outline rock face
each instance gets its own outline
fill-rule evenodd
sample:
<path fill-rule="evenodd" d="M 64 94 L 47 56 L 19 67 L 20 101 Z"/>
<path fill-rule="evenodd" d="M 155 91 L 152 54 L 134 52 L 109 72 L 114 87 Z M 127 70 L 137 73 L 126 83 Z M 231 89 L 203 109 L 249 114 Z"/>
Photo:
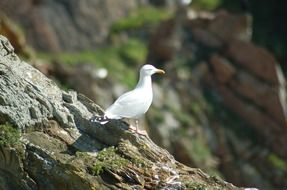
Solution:
<path fill-rule="evenodd" d="M 192 189 L 199 188 L 240 189 L 230 184 L 205 174 L 198 169 L 192 169 L 178 162 L 165 150 L 157 146 L 147 137 L 136 135 L 128 130 L 128 125 L 121 121 L 112 121 L 104 126 L 92 123 L 88 120 L 95 114 L 98 115 L 102 114 L 101 109 L 93 102 L 84 96 L 75 92 L 65 92 L 59 89 L 52 81 L 28 64 L 20 60 L 14 52 L 13 48 L 5 37 L 0 36 L 0 89 L 0 113 L 1 131 L 0 142 L 7 142 L 0 145 L 0 189 L 50 189 L 161 189 Z M 9 140 L 9 131 L 13 128 L 17 128 L 21 133 L 20 138 L 17 142 Z"/>
<path fill-rule="evenodd" d="M 276 60 L 272 53 L 250 41 L 252 32 L 250 14 L 235 15 L 223 11 L 216 14 L 202 14 L 191 11 L 184 17 L 178 16 L 162 23 L 151 38 L 148 61 L 163 65 L 168 73 L 172 73 L 171 80 L 165 88 L 173 88 L 180 100 L 181 107 L 179 113 L 187 113 L 187 117 L 181 115 L 177 119 L 182 127 L 177 129 L 170 129 L 172 136 L 168 136 L 165 128 L 160 130 L 158 126 L 153 128 L 152 138 L 169 150 L 180 161 L 193 166 L 199 164 L 199 159 L 187 153 L 195 150 L 191 148 L 197 143 L 193 140 L 197 136 L 206 140 L 215 157 L 208 156 L 213 159 L 201 159 L 201 164 L 218 167 L 226 178 L 236 184 L 246 184 L 265 189 L 286 189 L 286 183 L 275 179 L 283 179 L 287 175 L 285 165 L 287 156 L 286 141 L 287 137 L 286 118 L 286 97 L 285 80 L 280 65 Z M 285 167 L 279 168 L 272 160 L 273 155 Z M 166 138 L 170 138 L 173 143 L 166 143 Z M 190 126 L 185 121 L 194 122 L 194 125 Z M 168 44 L 181 44 L 177 47 Z M 178 149 L 187 151 L 177 152 Z M 177 85 L 172 85 L 175 80 Z M 283 172 L 278 174 L 278 169 Z M 268 164 L 268 170 L 264 165 Z M 235 166 L 236 171 L 232 170 Z"/>
<path fill-rule="evenodd" d="M 209 61 L 213 70 L 209 74 L 207 81 L 222 97 L 224 104 L 236 113 L 243 119 L 249 123 L 256 131 L 267 139 L 273 150 L 274 150 L 283 157 L 287 157 L 287 149 L 278 148 L 279 144 L 283 145 L 287 135 L 286 109 L 285 80 L 279 64 L 271 53 L 262 48 L 255 45 L 250 42 L 241 39 L 242 34 L 232 38 L 228 37 L 227 41 L 222 41 L 223 47 L 220 51 L 224 53 L 213 53 Z"/>
<path fill-rule="evenodd" d="M 286 143 L 287 132 L 285 82 L 284 76 L 279 64 L 271 53 L 262 48 L 255 45 L 250 42 L 250 31 L 248 27 L 250 24 L 250 19 L 248 15 L 231 15 L 225 12 L 220 12 L 213 19 L 201 18 L 192 21 L 187 19 L 177 28 L 185 28 L 185 32 L 189 32 L 195 42 L 204 47 L 212 49 L 205 56 L 207 63 L 210 65 L 211 71 L 206 73 L 206 82 L 223 98 L 223 103 L 256 129 L 258 133 L 269 139 L 268 142 L 277 153 L 284 157 L 287 157 L 287 149 L 282 148 Z M 157 52 L 165 51 L 160 47 L 167 41 L 161 38 L 162 28 L 171 27 L 169 23 L 172 21 L 168 21 L 160 27 L 158 31 L 152 39 L 157 39 L 155 49 L 151 49 L 148 60 L 158 62 L 161 60 L 168 61 L 173 59 L 173 57 L 167 57 Z M 177 38 L 182 40 L 184 45 L 180 51 L 187 51 L 189 46 L 184 38 L 187 37 L 183 35 Z M 179 29 L 172 29 L 168 30 L 167 36 L 174 36 Z M 168 54 L 176 56 L 176 52 L 170 48 L 168 49 L 173 52 Z M 270 134 L 274 134 L 274 138 L 270 139 Z M 197 54 L 202 50 L 196 50 Z M 152 45 L 156 41 L 151 41 Z"/>
<path fill-rule="evenodd" d="M 3 10 L 8 16 L 19 23 L 23 24 L 22 27 L 26 29 L 27 38 L 28 42 L 38 49 L 51 51 L 70 50 L 94 48 L 102 44 L 106 39 L 109 32 L 109 28 L 113 21 L 121 17 L 125 16 L 130 12 L 136 8 L 142 1 L 128 0 L 121 0 L 117 1 L 109 0 L 99 0 L 69 1 L 70 0 L 54 1 L 39 1 L 29 0 L 24 2 L 17 0 L 5 0 L 0 2 L 0 7 L 6 7 Z"/>

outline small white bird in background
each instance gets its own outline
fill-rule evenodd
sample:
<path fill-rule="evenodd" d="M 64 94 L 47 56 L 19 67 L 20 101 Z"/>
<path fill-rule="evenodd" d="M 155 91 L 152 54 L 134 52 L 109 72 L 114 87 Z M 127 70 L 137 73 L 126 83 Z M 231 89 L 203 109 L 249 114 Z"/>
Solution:
<path fill-rule="evenodd" d="M 151 75 L 158 73 L 164 74 L 165 72 L 163 70 L 155 68 L 154 66 L 147 64 L 140 69 L 140 73 L 139 80 L 135 88 L 131 91 L 125 93 L 118 98 L 105 112 L 104 116 L 100 117 L 95 117 L 90 120 L 93 122 L 98 122 L 103 124 L 107 123 L 110 119 L 120 119 L 125 118 L 132 119 L 136 119 L 136 132 L 139 133 L 138 128 L 138 119 L 147 112 L 152 102 L 153 98 L 152 82 Z"/>
<path fill-rule="evenodd" d="M 180 2 L 181 4 L 186 6 L 190 4 L 192 1 L 193 0 L 180 0 Z"/>

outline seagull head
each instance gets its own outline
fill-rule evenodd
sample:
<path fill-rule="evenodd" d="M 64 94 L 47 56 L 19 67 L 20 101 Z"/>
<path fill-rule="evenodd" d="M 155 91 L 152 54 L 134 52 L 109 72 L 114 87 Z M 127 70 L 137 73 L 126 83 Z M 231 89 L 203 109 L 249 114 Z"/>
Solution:
<path fill-rule="evenodd" d="M 165 72 L 164 70 L 158 69 L 152 65 L 146 64 L 145 66 L 144 64 L 140 70 L 140 75 L 143 76 L 150 76 L 156 73 L 164 74 Z"/>

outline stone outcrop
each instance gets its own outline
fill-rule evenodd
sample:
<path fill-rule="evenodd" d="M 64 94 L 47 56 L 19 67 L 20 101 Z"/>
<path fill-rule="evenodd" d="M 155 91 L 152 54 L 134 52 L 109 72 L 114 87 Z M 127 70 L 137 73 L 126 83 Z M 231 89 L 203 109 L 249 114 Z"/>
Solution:
<path fill-rule="evenodd" d="M 211 72 L 207 82 L 222 96 L 224 104 L 255 128 L 258 133 L 265 137 L 272 148 L 274 150 L 283 157 L 287 157 L 287 149 L 282 148 L 285 143 L 287 132 L 286 128 L 287 124 L 286 119 L 286 107 L 285 84 L 284 76 L 279 64 L 271 53 L 262 48 L 255 45 L 250 42 L 241 40 L 239 36 L 222 42 L 224 47 L 223 49 L 218 50 L 224 53 L 214 53 L 209 61 L 214 72 Z"/>
<path fill-rule="evenodd" d="M 128 125 L 122 121 L 111 121 L 105 126 L 89 122 L 89 119 L 94 115 L 102 115 L 102 110 L 94 102 L 82 95 L 72 91 L 64 92 L 57 87 L 54 82 L 47 78 L 37 70 L 28 64 L 20 60 L 14 52 L 13 48 L 5 37 L 0 36 L 0 101 L 0 113 L 1 131 L 0 142 L 7 142 L 0 145 L 0 188 L 4 190 L 13 189 L 116 189 L 190 189 L 199 188 L 240 189 L 215 177 L 210 177 L 198 169 L 192 169 L 178 162 L 165 150 L 157 146 L 147 137 L 137 135 L 128 130 Z M 17 142 L 8 139 L 11 128 L 16 128 L 21 134 Z"/>
<path fill-rule="evenodd" d="M 282 69 L 272 53 L 250 41 L 252 32 L 252 17 L 247 14 L 233 14 L 223 11 L 215 14 L 211 13 L 204 13 L 187 10 L 186 17 L 177 16 L 162 23 L 151 37 L 148 61 L 163 65 L 168 73 L 172 73 L 171 80 L 165 88 L 174 88 L 182 106 L 179 113 L 187 113 L 187 115 L 176 118 L 182 128 L 170 129 L 171 136 L 167 136 L 166 128 L 160 130 L 158 126 L 153 129 L 152 138 L 172 152 L 174 151 L 175 157 L 182 162 L 193 166 L 198 164 L 197 158 L 189 154 L 192 150 L 195 138 L 201 139 L 201 150 L 206 142 L 213 153 L 208 159 L 202 159 L 200 164 L 209 163 L 209 168 L 218 167 L 225 177 L 236 184 L 256 184 L 256 187 L 270 189 L 286 189 L 286 184 L 273 179 L 286 176 L 285 161 L 287 156 L 286 141 L 287 137 L 286 122 L 286 96 L 285 81 Z M 271 161 L 273 156 L 285 165 L 280 169 L 276 166 L 275 162 Z M 166 138 L 170 138 L 174 143 L 166 143 Z M 196 123 L 190 127 L 185 121 Z M 170 44 L 180 44 L 180 46 L 167 46 Z M 189 151 L 178 152 L 178 148 Z M 269 163 L 268 170 L 263 164 Z M 177 19 L 180 24 L 174 25 Z M 184 138 L 189 135 L 190 140 Z M 230 168 L 237 168 L 236 172 Z M 278 174 L 278 169 L 283 172 Z M 169 107 L 164 104 L 164 108 Z"/>
<path fill-rule="evenodd" d="M 151 44 L 157 43 L 151 51 L 147 60 L 159 62 L 159 60 L 167 61 L 171 61 L 173 57 L 168 57 L 156 52 L 166 52 L 161 47 L 163 46 L 171 51 L 170 55 L 180 55 L 180 52 L 185 52 L 190 51 L 191 55 L 194 55 L 193 60 L 197 57 L 197 53 L 204 56 L 209 66 L 211 71 L 206 73 L 206 81 L 222 98 L 223 103 L 246 121 L 268 140 L 267 144 L 271 145 L 276 152 L 282 156 L 287 157 L 287 149 L 282 148 L 286 142 L 287 131 L 286 114 L 285 80 L 279 64 L 271 53 L 261 47 L 259 47 L 250 42 L 250 29 L 251 19 L 249 15 L 232 15 L 225 12 L 220 12 L 212 17 L 192 19 L 185 18 L 181 25 L 176 27 L 184 31 L 182 35 L 176 38 L 182 42 L 183 46 L 181 50 L 172 49 L 165 45 L 167 41 L 172 41 L 171 37 L 175 35 L 179 30 L 174 27 L 167 21 L 161 26 L 152 38 L 158 41 L 151 41 Z M 205 52 L 199 49 L 189 49 L 194 43 L 209 50 Z M 162 39 L 162 31 L 170 31 L 165 35 L 169 40 Z M 188 35 L 186 33 L 193 37 L 192 41 L 188 44 L 186 39 Z M 167 27 L 171 28 L 168 30 L 161 30 Z M 270 137 L 270 134 L 274 134 L 274 138 Z"/>
<path fill-rule="evenodd" d="M 143 4 L 143 1 L 127 0 L 121 0 L 117 1 L 109 0 L 96 0 L 74 1 L 65 0 L 61 1 L 52 0 L 54 1 L 28 0 L 24 2 L 20 0 L 4 0 L 0 2 L 0 7 L 6 7 L 2 11 L 19 24 L 26 29 L 27 39 L 29 43 L 39 50 L 53 51 L 95 48 L 102 45 L 109 33 L 109 26 L 116 20 L 125 16 L 138 7 L 138 4 Z"/>

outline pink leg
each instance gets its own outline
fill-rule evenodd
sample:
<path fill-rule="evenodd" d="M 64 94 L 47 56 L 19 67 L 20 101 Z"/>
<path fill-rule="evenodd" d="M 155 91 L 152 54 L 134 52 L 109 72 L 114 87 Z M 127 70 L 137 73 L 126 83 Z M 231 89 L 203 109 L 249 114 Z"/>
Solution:
<path fill-rule="evenodd" d="M 131 125 L 129 126 L 131 130 L 136 132 L 136 133 L 141 135 L 148 136 L 147 132 L 145 130 L 141 130 L 137 129 L 139 128 L 138 125 L 139 127 L 138 120 L 136 120 L 136 127 L 135 127 Z"/>

